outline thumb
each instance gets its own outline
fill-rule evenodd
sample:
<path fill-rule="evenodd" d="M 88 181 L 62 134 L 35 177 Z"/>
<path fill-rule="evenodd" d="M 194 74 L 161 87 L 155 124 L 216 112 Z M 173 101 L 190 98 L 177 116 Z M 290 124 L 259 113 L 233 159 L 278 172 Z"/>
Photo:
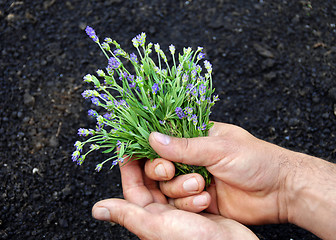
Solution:
<path fill-rule="evenodd" d="M 185 138 L 180 138 L 172 137 L 156 132 L 152 132 L 149 137 L 149 142 L 152 148 L 163 158 L 170 161 L 188 164 L 190 165 L 205 166 L 205 167 L 213 165 L 219 162 L 226 154 L 226 148 L 229 144 L 225 138 L 219 136 L 209 137 Z"/>
<path fill-rule="evenodd" d="M 92 216 L 97 219 L 100 220 L 118 223 L 120 225 L 126 227 L 130 231 L 142 238 L 147 239 L 153 239 L 153 229 L 154 225 L 152 219 L 155 223 L 155 216 L 143 208 L 122 199 L 107 199 L 96 203 L 92 209 Z"/>

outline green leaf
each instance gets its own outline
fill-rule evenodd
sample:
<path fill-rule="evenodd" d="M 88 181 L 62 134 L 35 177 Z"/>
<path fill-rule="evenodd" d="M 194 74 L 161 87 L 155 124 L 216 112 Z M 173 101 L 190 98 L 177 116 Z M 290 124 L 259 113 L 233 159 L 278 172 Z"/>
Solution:
<path fill-rule="evenodd" d="M 100 82 L 99 81 L 94 75 L 92 75 L 92 79 L 95 85 L 98 87 L 100 86 Z"/>

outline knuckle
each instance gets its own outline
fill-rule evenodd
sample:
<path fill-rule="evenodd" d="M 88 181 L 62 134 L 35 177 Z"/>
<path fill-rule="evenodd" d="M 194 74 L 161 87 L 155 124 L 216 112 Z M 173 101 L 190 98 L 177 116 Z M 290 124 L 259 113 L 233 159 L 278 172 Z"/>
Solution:
<path fill-rule="evenodd" d="M 190 139 L 186 138 L 182 138 L 180 139 L 181 143 L 181 145 L 180 143 L 181 148 L 179 152 L 178 159 L 179 162 L 184 163 L 186 158 L 186 153 L 189 151 L 190 147 Z"/>

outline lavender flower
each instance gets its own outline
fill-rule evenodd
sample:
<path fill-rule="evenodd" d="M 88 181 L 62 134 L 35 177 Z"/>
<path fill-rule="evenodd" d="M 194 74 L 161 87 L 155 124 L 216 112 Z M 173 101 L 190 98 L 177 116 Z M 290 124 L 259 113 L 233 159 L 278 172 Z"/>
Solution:
<path fill-rule="evenodd" d="M 99 100 L 97 97 L 92 97 L 91 100 L 94 105 L 99 106 L 100 105 L 100 101 Z"/>
<path fill-rule="evenodd" d="M 157 94 L 158 90 L 159 92 L 159 87 L 157 83 L 154 83 L 152 87 L 152 92 L 154 95 Z"/>
<path fill-rule="evenodd" d="M 117 69 L 119 68 L 121 64 L 117 58 L 111 57 L 108 61 L 108 68 L 113 69 Z"/>
<path fill-rule="evenodd" d="M 97 164 L 95 170 L 98 172 L 100 172 L 102 168 L 103 164 Z"/>
<path fill-rule="evenodd" d="M 107 120 L 112 120 L 114 115 L 115 114 L 109 113 L 107 113 L 103 115 L 103 119 L 104 118 Z"/>
<path fill-rule="evenodd" d="M 105 76 L 105 74 L 103 70 L 99 69 L 96 71 L 98 76 L 103 77 Z"/>
<path fill-rule="evenodd" d="M 110 47 L 108 43 L 105 42 L 101 44 L 102 48 L 107 51 L 110 51 Z"/>
<path fill-rule="evenodd" d="M 133 38 L 132 40 L 134 47 L 138 48 L 140 46 L 144 47 L 146 36 L 146 35 L 143 31 L 142 33 Z"/>
<path fill-rule="evenodd" d="M 88 111 L 88 115 L 92 117 L 98 117 L 99 116 L 97 112 L 95 110 L 91 109 L 89 110 Z"/>
<path fill-rule="evenodd" d="M 83 79 L 85 83 L 86 82 L 88 83 L 92 82 L 92 75 L 88 74 L 86 75 L 85 75 Z"/>
<path fill-rule="evenodd" d="M 203 122 L 202 126 L 197 128 L 198 130 L 202 130 L 202 131 L 206 130 L 206 126 L 208 126 L 204 123 Z"/>
<path fill-rule="evenodd" d="M 185 114 L 181 107 L 177 107 L 175 110 L 175 112 L 179 118 L 180 119 L 182 119 L 187 116 Z"/>
<path fill-rule="evenodd" d="M 119 55 L 123 55 L 123 51 L 121 49 L 117 49 L 113 51 L 114 55 L 118 56 Z"/>
<path fill-rule="evenodd" d="M 90 147 L 91 150 L 96 150 L 100 149 L 100 146 L 96 144 L 91 144 Z"/>
<path fill-rule="evenodd" d="M 176 54 L 175 53 L 175 46 L 171 44 L 169 47 L 169 49 L 172 55 Z"/>
<path fill-rule="evenodd" d="M 204 61 L 204 65 L 210 75 L 212 72 L 212 66 L 210 62 L 206 60 Z"/>
<path fill-rule="evenodd" d="M 200 84 L 199 88 L 199 92 L 201 96 L 205 95 L 206 91 L 206 86 L 204 84 Z"/>
<path fill-rule="evenodd" d="M 78 135 L 81 136 L 88 137 L 86 136 L 92 135 L 94 134 L 94 130 L 90 129 L 90 130 L 82 128 L 79 128 L 78 131 Z"/>
<path fill-rule="evenodd" d="M 83 98 L 87 99 L 93 96 L 92 91 L 93 90 L 85 90 L 82 94 Z"/>
<path fill-rule="evenodd" d="M 83 145 L 82 142 L 78 141 L 76 141 L 74 145 L 76 147 L 76 151 L 82 152 Z"/>
<path fill-rule="evenodd" d="M 78 166 L 79 165 L 82 165 L 83 161 L 84 163 L 85 158 L 86 157 L 82 155 L 82 156 L 79 157 L 77 161 Z"/>
<path fill-rule="evenodd" d="M 137 57 L 136 54 L 132 53 L 130 55 L 130 60 L 134 63 L 138 63 Z"/>
<path fill-rule="evenodd" d="M 184 113 L 188 116 L 192 116 L 191 115 L 193 112 L 193 108 L 189 107 L 187 107 L 184 109 Z"/>
<path fill-rule="evenodd" d="M 205 54 L 201 52 L 197 55 L 197 59 L 198 61 L 204 58 L 205 56 Z"/>
<path fill-rule="evenodd" d="M 77 160 L 80 156 L 80 151 L 77 150 L 73 152 L 72 155 L 72 159 L 74 162 L 77 161 Z"/>
<path fill-rule="evenodd" d="M 99 40 L 93 28 L 92 28 L 88 26 L 87 26 L 85 30 L 85 31 L 89 37 L 93 39 L 94 42 L 98 43 L 99 41 Z"/>
<path fill-rule="evenodd" d="M 107 43 L 112 43 L 112 39 L 110 38 L 106 38 L 103 40 Z"/>

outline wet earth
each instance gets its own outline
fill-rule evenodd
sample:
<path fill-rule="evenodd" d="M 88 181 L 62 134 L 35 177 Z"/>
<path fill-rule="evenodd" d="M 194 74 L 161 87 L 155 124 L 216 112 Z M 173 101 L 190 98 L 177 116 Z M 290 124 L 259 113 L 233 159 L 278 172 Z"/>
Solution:
<path fill-rule="evenodd" d="M 131 40 L 137 33 L 146 32 L 149 41 L 160 44 L 164 50 L 172 43 L 179 50 L 186 46 L 203 46 L 206 57 L 212 62 L 214 71 L 214 84 L 221 100 L 213 109 L 212 120 L 232 123 L 243 127 L 258 137 L 290 149 L 310 154 L 335 162 L 336 158 L 336 40 L 336 5 L 334 1 L 307 1 L 217 0 L 211 1 L 125 0 L 85 1 L 28 0 L 22 1 L 0 1 L 0 141 L 0 239 L 138 239 L 121 226 L 94 220 L 91 216 L 91 207 L 98 200 L 113 197 L 122 197 L 119 171 L 103 169 L 99 174 L 93 171 L 101 156 L 91 157 L 80 167 L 72 162 L 71 157 L 78 127 L 93 128 L 95 123 L 86 115 L 91 105 L 81 97 L 81 92 L 87 88 L 82 80 L 83 76 L 105 66 L 106 61 L 99 49 L 84 33 L 86 25 L 92 26 L 101 38 L 108 36 L 116 40 L 127 50 L 132 50 Z M 308 232 L 290 224 L 250 226 L 260 239 L 319 239 Z"/>

